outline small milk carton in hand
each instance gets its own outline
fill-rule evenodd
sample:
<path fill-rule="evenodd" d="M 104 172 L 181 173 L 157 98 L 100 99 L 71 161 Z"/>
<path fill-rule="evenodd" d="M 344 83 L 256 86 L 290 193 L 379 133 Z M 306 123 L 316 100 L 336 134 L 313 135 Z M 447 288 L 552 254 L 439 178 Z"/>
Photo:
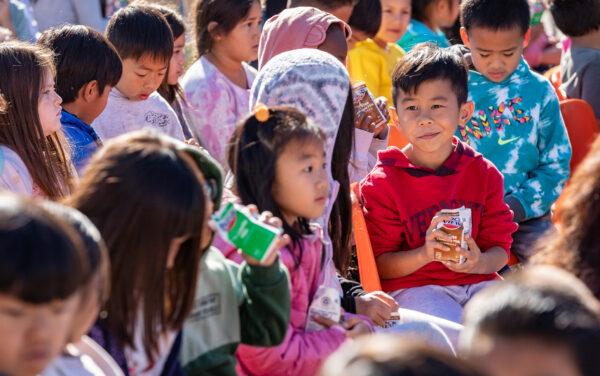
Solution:
<path fill-rule="evenodd" d="M 331 287 L 327 287 L 321 284 L 318 289 L 309 308 L 307 324 L 306 325 L 306 331 L 316 331 L 324 329 L 323 326 L 314 321 L 313 316 L 320 316 L 331 320 L 337 323 L 340 321 L 341 313 L 341 302 L 339 294 L 337 290 Z"/>

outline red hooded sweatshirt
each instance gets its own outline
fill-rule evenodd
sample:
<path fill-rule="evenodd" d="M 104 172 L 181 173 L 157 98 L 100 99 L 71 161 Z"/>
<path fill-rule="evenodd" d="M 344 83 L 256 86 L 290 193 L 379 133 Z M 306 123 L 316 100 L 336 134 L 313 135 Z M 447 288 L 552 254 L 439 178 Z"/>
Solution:
<path fill-rule="evenodd" d="M 387 252 L 409 251 L 424 245 L 426 232 L 434 216 L 442 209 L 455 209 L 464 206 L 472 210 L 472 237 L 483 252 L 497 245 L 509 252 L 512 241 L 512 234 L 519 227 L 513 221 L 513 214 L 503 200 L 503 176 L 493 165 L 470 147 L 454 138 L 454 150 L 441 167 L 435 170 L 414 165 L 400 149 L 393 147 L 379 152 L 377 166 L 359 185 L 367 225 L 375 257 Z M 439 262 L 431 262 L 408 276 L 381 280 L 383 290 L 389 292 L 400 289 L 428 285 L 459 285 L 472 284 L 498 278 L 496 273 L 485 275 L 453 272 Z"/>

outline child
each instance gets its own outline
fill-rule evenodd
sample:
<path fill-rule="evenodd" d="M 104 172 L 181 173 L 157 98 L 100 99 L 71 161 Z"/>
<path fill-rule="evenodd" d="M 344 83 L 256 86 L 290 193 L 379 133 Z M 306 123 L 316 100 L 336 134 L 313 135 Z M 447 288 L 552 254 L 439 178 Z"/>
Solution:
<path fill-rule="evenodd" d="M 175 111 L 182 127 L 182 131 L 186 140 L 192 139 L 193 136 L 188 126 L 189 122 L 183 111 L 185 100 L 182 87 L 179 83 L 179 78 L 184 74 L 186 36 L 185 35 L 185 25 L 181 16 L 173 10 L 167 7 L 154 4 L 153 7 L 156 7 L 166 19 L 173 33 L 174 41 L 174 46 L 173 55 L 170 61 L 168 70 L 161 85 L 158 89 L 158 93 L 168 102 Z"/>
<path fill-rule="evenodd" d="M 205 181 L 194 163 L 195 155 L 187 151 L 184 145 L 164 136 L 146 131 L 139 131 L 111 141 L 93 158 L 71 200 L 72 205 L 87 215 L 96 225 L 107 242 L 111 264 L 111 296 L 104 307 L 105 314 L 98 321 L 89 335 L 111 354 L 125 373 L 136 374 L 143 372 L 169 375 L 181 370 L 178 358 L 182 338 L 178 335 L 194 303 L 195 290 L 189 286 L 196 286 L 201 256 L 211 243 L 211 233 L 206 222 L 212 211 L 213 203 L 205 198 L 205 194 L 216 193 L 209 181 Z M 111 201 L 110 207 L 101 203 Z"/>
<path fill-rule="evenodd" d="M 45 196 L 52 199 L 56 199 L 66 196 L 70 191 L 73 170 L 60 124 L 61 99 L 54 89 L 55 69 L 51 52 L 42 47 L 16 42 L 0 43 L 0 90 L 6 103 L 4 111 L 0 112 L 0 178 L 0 187 L 15 192 L 31 196 Z"/>
<path fill-rule="evenodd" d="M 592 105 L 600 125 L 600 84 L 597 80 L 600 76 L 600 1 L 594 0 L 585 2 L 569 0 L 548 0 L 550 11 L 558 28 L 566 35 L 571 38 L 571 47 L 563 57 L 561 64 L 561 78 L 563 83 L 561 87 L 565 92 L 567 97 L 583 99 Z"/>
<path fill-rule="evenodd" d="M 145 5 L 131 5 L 119 10 L 110 20 L 106 30 L 107 39 L 114 45 L 122 60 L 123 66 L 123 73 L 115 88 L 110 92 L 107 106 L 100 116 L 93 122 L 92 126 L 104 141 L 128 132 L 144 128 L 154 129 L 180 140 L 184 139 L 182 129 L 176 114 L 166 101 L 156 92 L 165 77 L 173 52 L 173 35 L 167 22 L 156 8 Z"/>
<path fill-rule="evenodd" d="M 597 137 L 587 156 L 574 173 L 561 196 L 560 204 L 557 209 L 558 218 L 557 231 L 549 238 L 540 244 L 541 251 L 534 256 L 531 261 L 536 264 L 547 264 L 557 266 L 567 270 L 582 280 L 600 301 L 600 242 L 598 229 L 600 225 L 600 137 Z"/>
<path fill-rule="evenodd" d="M 194 307 L 186 320 L 183 330 L 181 358 L 187 374 L 200 375 L 235 375 L 236 360 L 234 356 L 239 343 L 264 347 L 279 345 L 285 336 L 290 314 L 290 297 L 287 273 L 282 264 L 273 257 L 261 265 L 249 256 L 243 254 L 239 257 L 246 262 L 240 265 L 226 259 L 217 248 L 210 247 L 202 257 L 196 291 Z M 221 167 L 206 152 L 187 147 L 186 152 L 192 153 L 205 181 L 211 186 L 213 210 L 217 210 L 220 204 L 223 178 Z M 281 228 L 281 221 L 273 218 L 269 221 Z M 289 240 L 285 235 L 283 239 Z"/>
<path fill-rule="evenodd" d="M 86 26 L 65 25 L 57 28 L 48 30 L 43 33 L 38 43 L 48 48 L 54 52 L 57 72 L 57 93 L 63 98 L 63 106 L 61 121 L 65 135 L 71 146 L 72 161 L 80 175 L 92 154 L 101 146 L 101 141 L 95 131 L 90 125 L 105 109 L 111 89 L 119 82 L 122 71 L 122 65 L 119 56 L 113 46 L 102 34 Z"/>
<path fill-rule="evenodd" d="M 426 346 L 418 341 L 410 340 L 393 335 L 380 334 L 361 338 L 346 344 L 327 360 L 319 375 L 324 376 L 367 376 L 371 375 L 384 376 L 473 376 L 480 375 L 469 364 L 464 361 Z"/>
<path fill-rule="evenodd" d="M 73 318 L 79 302 L 77 292 L 87 272 L 81 242 L 76 233 L 65 224 L 49 214 L 36 203 L 13 195 L 3 194 L 0 198 L 0 273 L 0 335 L 2 342 L 0 353 L 0 373 L 4 375 L 23 375 L 32 376 L 40 374 L 52 360 L 58 356 L 65 345 L 71 332 Z"/>
<path fill-rule="evenodd" d="M 389 103 L 393 103 L 391 77 L 395 66 L 399 59 L 404 56 L 404 52 L 396 43 L 405 32 L 410 19 L 411 9 L 411 0 L 381 0 L 382 14 L 382 22 L 373 35 L 369 35 L 369 39 L 357 43 L 354 49 L 350 50 L 348 64 L 350 76 L 354 81 L 364 81 L 374 96 L 378 97 L 382 96 L 386 98 Z M 369 13 L 364 12 L 361 17 L 370 18 Z M 367 0 L 371 2 L 380 0 Z"/>
<path fill-rule="evenodd" d="M 97 229 L 88 218 L 75 209 L 51 202 L 45 202 L 43 205 L 45 209 L 57 218 L 69 224 L 75 230 L 82 240 L 88 271 L 79 288 L 79 304 L 72 322 L 71 335 L 62 355 L 58 358 L 44 371 L 43 376 L 75 375 L 85 375 L 92 374 L 96 375 L 115 376 L 123 375 L 122 371 L 110 356 L 95 342 L 86 335 L 98 316 L 101 307 L 109 295 L 109 272 L 108 252 Z"/>
<path fill-rule="evenodd" d="M 107 21 L 102 15 L 101 4 L 102 0 L 28 0 L 31 4 L 33 9 L 35 18 L 38 22 L 40 32 L 53 27 L 65 24 L 80 24 L 92 27 L 98 31 L 102 31 L 106 28 Z"/>
<path fill-rule="evenodd" d="M 395 298 L 400 307 L 418 311 L 459 323 L 464 305 L 472 296 L 498 278 L 497 272 L 507 263 L 512 234 L 517 229 L 508 206 L 503 201 L 502 176 L 495 167 L 472 149 L 454 137 L 457 124 L 465 125 L 472 113 L 472 104 L 467 102 L 467 67 L 461 56 L 448 49 L 442 49 L 429 42 L 415 48 L 403 58 L 396 68 L 393 79 L 395 102 L 401 126 L 410 143 L 402 149 L 392 148 L 380 153 L 377 167 L 359 184 L 368 229 L 383 289 Z M 451 238 L 435 226 L 449 217 L 438 212 L 442 209 L 457 209 L 463 206 L 471 210 L 472 235 L 465 238 L 468 249 L 455 248 L 465 259 L 464 264 L 450 261 L 437 262 L 434 256 L 436 250 L 451 251 L 444 243 Z"/>
<path fill-rule="evenodd" d="M 600 362 L 596 350 L 600 344 L 600 308 L 597 301 L 581 282 L 571 275 L 557 268 L 537 267 L 522 272 L 480 294 L 466 307 L 465 326 L 461 339 L 464 355 L 479 364 L 488 376 L 517 376 L 540 375 L 569 376 L 588 376 L 597 375 L 600 368 Z"/>
<path fill-rule="evenodd" d="M 359 318 L 350 316 L 342 323 L 321 321 L 316 317 L 310 317 L 309 306 L 328 286 L 320 283 L 323 253 L 320 228 L 311 225 L 310 221 L 321 217 L 325 211 L 329 192 L 327 156 L 325 146 L 326 138 L 321 130 L 298 111 L 289 107 L 272 107 L 260 106 L 236 130 L 231 151 L 237 192 L 243 204 L 256 204 L 259 210 L 266 210 L 283 219 L 283 230 L 291 239 L 291 245 L 282 250 L 282 260 L 290 272 L 292 307 L 290 323 L 284 342 L 279 346 L 271 348 L 240 346 L 237 355 L 240 373 L 256 375 L 289 374 L 315 374 L 322 361 L 346 340 L 370 331 L 369 325 Z M 310 329 L 316 323 L 322 324 L 325 329 L 320 330 Z"/>
<path fill-rule="evenodd" d="M 558 197 L 569 174 L 569 164 L 571 148 L 555 92 L 548 80 L 533 72 L 522 58 L 522 52 L 529 39 L 530 10 L 526 0 L 509 0 L 502 2 L 494 0 L 464 0 L 461 10 L 461 36 L 465 45 L 470 48 L 473 64 L 476 70 L 469 73 L 469 98 L 475 103 L 475 111 L 472 120 L 460 126 L 457 135 L 470 144 L 492 162 L 504 176 L 505 201 L 514 213 L 514 220 L 519 223 L 519 231 L 514 235 L 513 250 L 521 261 L 525 261 L 533 252 L 532 244 L 544 233 L 552 227 L 548 213 L 551 206 Z"/>
<path fill-rule="evenodd" d="M 459 14 L 459 0 L 412 0 L 412 16 L 406 32 L 397 43 L 405 51 L 409 51 L 419 43 L 428 42 L 432 42 L 436 44 L 440 47 L 449 47 L 450 43 L 440 28 L 448 28 L 454 26 Z"/>
<path fill-rule="evenodd" d="M 523 54 L 525 59 L 530 67 L 538 71 L 543 71 L 560 64 L 562 50 L 557 45 L 557 41 L 546 33 L 545 26 L 542 21 L 546 9 L 543 0 L 527 0 L 530 7 L 531 20 L 530 24 L 531 34 L 530 41 Z"/>
<path fill-rule="evenodd" d="M 221 165 L 226 166 L 226 146 L 238 120 L 248 111 L 248 93 L 257 72 L 245 62 L 257 59 L 261 19 L 261 7 L 259 0 L 224 0 L 218 1 L 198 0 L 194 11 L 196 42 L 199 58 L 187 71 L 182 82 L 188 109 L 190 113 L 190 128 L 197 136 L 198 140 Z"/>
<path fill-rule="evenodd" d="M 349 50 L 349 52 L 352 51 L 357 43 L 364 41 L 368 38 L 373 38 L 377 33 L 381 24 L 382 11 L 381 10 L 381 0 L 359 0 L 356 4 L 350 17 L 347 23 L 353 33 L 347 41 Z M 346 63 L 349 67 L 349 62 Z"/>
<path fill-rule="evenodd" d="M 289 0 L 288 4 L 290 8 L 297 7 L 312 7 L 316 8 L 333 15 L 344 22 L 348 21 L 358 0 Z"/>

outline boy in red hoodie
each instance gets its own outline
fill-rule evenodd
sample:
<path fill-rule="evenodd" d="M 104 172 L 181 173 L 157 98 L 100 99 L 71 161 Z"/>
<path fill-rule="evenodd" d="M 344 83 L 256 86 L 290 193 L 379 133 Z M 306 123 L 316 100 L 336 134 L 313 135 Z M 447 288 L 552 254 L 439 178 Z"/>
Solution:
<path fill-rule="evenodd" d="M 432 44 L 423 44 L 413 50 L 398 63 L 393 76 L 393 94 L 401 127 L 410 143 L 401 150 L 393 147 L 379 153 L 377 166 L 360 184 L 361 199 L 383 289 L 394 297 L 401 307 L 430 314 L 460 323 L 463 308 L 473 295 L 498 278 L 497 272 L 507 263 L 513 232 L 517 229 L 512 213 L 503 198 L 503 177 L 490 161 L 453 136 L 458 124 L 463 125 L 471 118 L 473 105 L 467 102 L 468 69 L 462 58 L 449 49 L 441 49 Z M 449 216 L 440 214 L 441 209 L 456 209 L 464 206 L 472 211 L 472 235 L 466 238 L 467 249 L 456 248 L 466 262 L 435 261 L 435 252 L 452 250 L 443 242 L 451 241 L 448 235 L 437 229 L 438 223 L 449 220 Z"/>

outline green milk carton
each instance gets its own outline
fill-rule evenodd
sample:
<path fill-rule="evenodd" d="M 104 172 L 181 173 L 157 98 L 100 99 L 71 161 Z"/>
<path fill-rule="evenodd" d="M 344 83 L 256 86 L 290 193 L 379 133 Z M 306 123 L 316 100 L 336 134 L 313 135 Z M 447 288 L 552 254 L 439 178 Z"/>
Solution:
<path fill-rule="evenodd" d="M 278 239 L 283 230 L 261 222 L 243 206 L 231 203 L 226 203 L 218 212 L 213 214 L 211 224 L 214 230 L 218 232 L 223 239 L 246 254 L 262 262 L 273 252 Z"/>

